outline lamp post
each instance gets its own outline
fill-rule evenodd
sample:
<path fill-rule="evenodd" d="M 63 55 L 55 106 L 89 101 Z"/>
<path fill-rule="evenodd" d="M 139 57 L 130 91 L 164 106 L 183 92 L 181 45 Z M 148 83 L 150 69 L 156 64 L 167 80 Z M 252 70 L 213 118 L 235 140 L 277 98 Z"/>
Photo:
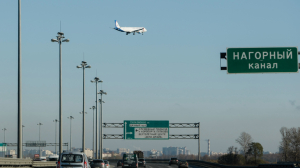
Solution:
<path fill-rule="evenodd" d="M 98 79 L 100 78 L 96 77 L 95 77 L 94 80 L 91 80 L 92 83 L 96 83 L 96 102 L 95 100 L 96 104 L 96 124 L 95 128 L 96 126 L 95 130 L 96 142 L 95 146 L 96 150 L 95 148 L 96 154 L 96 158 L 99 159 L 98 154 L 98 140 L 99 142 L 98 135 L 98 102 L 97 104 L 98 96 L 97 92 L 98 88 L 97 87 L 99 82 L 101 83 L 104 81 Z"/>
<path fill-rule="evenodd" d="M 56 135 L 57 137 L 57 122 L 60 122 L 56 119 L 52 121 L 55 122 L 55 153 L 57 156 L 57 140 L 56 142 L 57 138 Z"/>
<path fill-rule="evenodd" d="M 5 157 L 6 149 L 5 138 L 5 133 L 7 129 L 5 128 L 1 129 L 4 131 L 4 143 L 2 147 L 2 150 L 4 148 L 3 157 Z M 4 146 L 4 145 L 5 145 L 5 146 Z"/>
<path fill-rule="evenodd" d="M 83 112 L 85 111 L 85 87 L 84 83 L 85 85 L 85 74 L 84 72 L 85 68 L 91 68 L 91 66 L 90 65 L 86 65 L 88 64 L 84 61 L 82 61 L 81 66 L 77 66 L 77 68 L 82 68 L 83 70 Z M 84 153 L 85 150 L 85 113 L 82 113 L 83 115 L 83 123 L 82 138 L 82 147 Z"/>
<path fill-rule="evenodd" d="M 21 64 L 21 0 L 18 0 L 18 127 L 17 132 L 18 130 L 17 137 L 17 158 L 24 158 L 22 157 L 23 149 L 22 151 L 23 146 L 22 141 L 23 143 L 21 131 L 22 127 L 22 89 L 21 85 L 22 83 Z"/>
<path fill-rule="evenodd" d="M 23 132 L 23 128 L 26 126 L 22 125 L 22 146 L 23 144 L 23 134 L 24 136 Z M 22 152 L 22 157 L 23 155 L 23 150 Z"/>
<path fill-rule="evenodd" d="M 61 73 L 62 68 L 61 59 L 62 61 L 61 54 L 61 43 L 64 42 L 69 42 L 69 39 L 64 39 L 64 33 L 60 32 L 58 32 L 56 37 L 58 38 L 56 39 L 51 39 L 51 42 L 58 42 L 59 46 L 59 122 L 60 120 L 59 127 L 59 154 L 63 152 L 62 141 L 63 136 L 62 133 L 62 92 L 61 94 L 62 88 L 62 71 Z"/>
<path fill-rule="evenodd" d="M 72 126 L 72 119 L 75 119 L 73 118 L 75 117 L 71 116 L 66 118 L 70 119 L 70 151 L 72 151 L 72 141 L 71 137 L 72 139 L 72 133 L 71 135 L 72 131 L 72 128 L 71 130 Z"/>
<path fill-rule="evenodd" d="M 41 123 L 36 124 L 39 125 L 39 142 L 40 144 L 40 126 L 44 124 Z M 41 147 L 39 147 L 40 155 L 41 158 Z M 39 146 L 40 146 L 41 145 L 39 145 Z"/>
<path fill-rule="evenodd" d="M 100 141 L 99 146 L 99 151 L 100 159 L 102 159 L 103 141 L 102 143 L 103 138 L 102 134 L 103 134 L 102 124 L 103 120 L 102 109 L 102 101 L 103 103 L 102 99 L 103 101 L 102 96 L 103 94 L 107 95 L 107 93 L 102 90 L 99 91 L 101 92 L 97 93 L 101 95 L 101 99 L 99 99 L 100 105 L 101 106 L 100 109 L 100 118 L 101 118 L 99 122 L 100 122 L 99 125 L 100 123 L 100 128 L 99 132 L 100 130 L 99 137 Z"/>
<path fill-rule="evenodd" d="M 79 112 L 79 115 L 80 113 L 81 115 L 82 113 L 84 117 L 84 114 L 86 114 L 88 113 L 86 112 L 83 113 L 81 110 L 81 112 Z M 84 129 L 84 123 L 82 126 L 83 128 L 81 129 Z M 86 150 L 82 149 L 82 153 L 83 152 Z M 83 137 L 83 139 L 84 139 L 84 138 Z"/>
<path fill-rule="evenodd" d="M 94 121 L 94 114 L 95 106 L 93 106 L 89 109 L 93 109 L 93 143 L 92 141 L 93 145 L 93 156 L 91 157 L 95 158 L 95 150 L 94 137 L 95 132 L 94 131 L 94 126 L 95 128 Z M 96 104 L 97 104 L 97 103 L 96 102 Z"/>

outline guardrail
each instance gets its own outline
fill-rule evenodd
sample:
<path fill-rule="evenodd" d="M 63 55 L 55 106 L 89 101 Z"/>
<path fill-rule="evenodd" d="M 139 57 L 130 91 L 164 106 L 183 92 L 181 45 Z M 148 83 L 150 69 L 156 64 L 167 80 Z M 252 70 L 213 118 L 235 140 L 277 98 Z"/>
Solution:
<path fill-rule="evenodd" d="M 56 168 L 56 161 L 45 161 L 47 162 L 39 161 L 34 161 L 31 159 L 26 159 L 8 158 L 0 158 L 0 167 L 4 168 L 4 167 L 8 168 L 7 167 L 13 168 L 12 167 L 31 168 L 35 167 L 38 168 Z"/>

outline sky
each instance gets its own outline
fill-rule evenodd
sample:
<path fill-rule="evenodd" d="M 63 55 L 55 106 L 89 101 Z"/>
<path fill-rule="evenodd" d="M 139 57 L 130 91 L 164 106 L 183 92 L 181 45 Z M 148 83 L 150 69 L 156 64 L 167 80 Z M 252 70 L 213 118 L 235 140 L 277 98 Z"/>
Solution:
<path fill-rule="evenodd" d="M 93 111 L 89 108 L 95 105 L 96 85 L 90 82 L 96 75 L 103 81 L 98 87 L 108 93 L 103 98 L 103 121 L 107 123 L 121 123 L 125 120 L 167 120 L 171 123 L 201 123 L 201 152 L 207 152 L 207 138 L 211 143 L 211 152 L 226 152 L 229 146 L 240 147 L 235 141 L 243 131 L 250 134 L 255 142 L 261 143 L 265 151 L 277 152 L 281 138 L 279 131 L 281 127 L 298 127 L 300 115 L 300 103 L 298 86 L 300 82 L 299 73 L 263 74 L 228 74 L 220 69 L 220 52 L 226 52 L 226 47 L 252 47 L 299 46 L 299 32 L 300 22 L 298 21 L 300 1 L 294 0 L 283 1 L 279 0 L 251 1 L 192 0 L 188 1 L 170 0 L 137 1 L 51 0 L 23 0 L 21 9 L 22 41 L 22 110 L 24 130 L 24 141 L 38 140 L 38 123 L 41 122 L 41 139 L 50 143 L 54 143 L 55 127 L 53 120 L 58 119 L 59 49 L 57 43 L 51 43 L 51 38 L 56 38 L 57 32 L 62 31 L 71 42 L 62 44 L 62 86 L 63 142 L 69 142 L 70 122 L 67 117 L 71 115 L 75 117 L 72 124 L 72 146 L 81 148 L 82 138 L 82 116 L 78 113 L 82 111 L 83 71 L 75 67 L 84 60 L 93 68 L 85 70 L 85 96 L 86 126 L 86 148 L 92 148 L 92 131 Z M 18 0 L 1 0 L 0 5 L 1 24 L 0 55 L 2 63 L 0 67 L 0 105 L 1 109 L 0 126 L 0 142 L 5 138 L 2 129 L 6 128 L 6 142 L 17 143 L 18 49 Z M 197 153 L 197 140 L 104 140 L 104 148 L 116 149 L 121 148 L 148 150 L 154 149 L 158 150 L 170 146 L 186 147 L 193 153 Z M 148 31 L 142 35 L 129 35 L 113 30 L 115 20 L 119 21 L 120 26 L 145 27 Z M 169 134 L 197 134 L 197 129 L 171 129 Z M 104 129 L 104 134 L 122 133 L 123 129 Z M 222 61 L 222 66 L 226 66 L 226 62 Z"/>

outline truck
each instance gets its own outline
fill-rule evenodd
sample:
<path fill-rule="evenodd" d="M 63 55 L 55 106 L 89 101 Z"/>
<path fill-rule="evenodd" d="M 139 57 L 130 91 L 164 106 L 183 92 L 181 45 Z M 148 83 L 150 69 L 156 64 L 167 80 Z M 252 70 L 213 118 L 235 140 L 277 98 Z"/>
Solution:
<path fill-rule="evenodd" d="M 40 155 L 38 154 L 34 154 L 34 158 L 33 161 L 40 161 Z"/>
<path fill-rule="evenodd" d="M 136 154 L 139 159 L 142 158 L 144 158 L 144 155 L 142 151 L 133 151 L 133 154 Z"/>

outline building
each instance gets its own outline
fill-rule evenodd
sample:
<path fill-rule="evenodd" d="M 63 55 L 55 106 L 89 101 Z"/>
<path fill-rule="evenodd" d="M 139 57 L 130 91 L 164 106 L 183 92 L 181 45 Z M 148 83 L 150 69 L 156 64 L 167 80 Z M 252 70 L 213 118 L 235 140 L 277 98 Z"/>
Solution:
<path fill-rule="evenodd" d="M 120 154 L 126 153 L 130 153 L 130 150 L 125 148 L 117 148 L 117 153 Z"/>
<path fill-rule="evenodd" d="M 185 148 L 187 147 L 163 147 L 163 152 L 162 150 L 163 155 L 173 156 L 182 155 L 190 155 L 190 152 Z"/>

